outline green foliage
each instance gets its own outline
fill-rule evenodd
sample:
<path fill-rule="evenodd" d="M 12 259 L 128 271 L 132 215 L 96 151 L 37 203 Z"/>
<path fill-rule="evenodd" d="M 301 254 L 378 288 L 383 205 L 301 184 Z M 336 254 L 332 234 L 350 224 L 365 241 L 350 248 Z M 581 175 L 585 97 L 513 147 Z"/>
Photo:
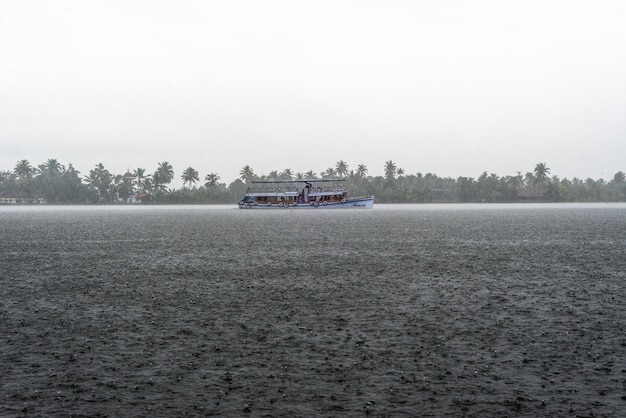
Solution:
<path fill-rule="evenodd" d="M 183 179 L 183 185 L 188 184 L 190 185 L 195 184 L 198 180 L 199 182 L 199 176 L 198 171 L 191 167 L 186 168 L 181 176 L 182 181 Z"/>
<path fill-rule="evenodd" d="M 240 172 L 240 177 L 228 185 L 219 182 L 220 178 L 216 173 L 209 173 L 204 177 L 205 183 L 199 187 L 194 186 L 200 177 L 198 171 L 190 167 L 185 170 L 181 176 L 185 185 L 193 186 L 171 191 L 167 186 L 174 177 L 174 169 L 167 161 L 159 163 L 154 174 L 150 175 L 142 168 L 120 175 L 110 173 L 100 162 L 84 177 L 70 164 L 66 167 L 55 159 L 49 159 L 35 168 L 28 160 L 19 160 L 13 170 L 0 171 L 0 198 L 30 199 L 45 198 L 51 204 L 123 204 L 136 202 L 170 204 L 235 204 L 244 195 L 249 182 L 255 179 L 276 180 L 295 178 L 316 178 L 314 171 L 294 173 L 291 169 L 275 170 L 266 175 L 257 176 L 248 164 Z M 483 172 L 478 178 L 466 177 L 452 178 L 438 176 L 432 173 L 407 174 L 391 160 L 385 163 L 383 176 L 367 176 L 368 168 L 361 163 L 355 170 L 348 171 L 348 164 L 341 159 L 336 165 L 320 173 L 323 178 L 347 177 L 350 194 L 354 196 L 375 196 L 378 203 L 451 203 L 566 202 L 626 201 L 626 176 L 623 171 L 617 172 L 609 182 L 602 179 L 560 179 L 556 176 L 549 177 L 550 170 L 545 163 L 540 163 L 524 175 L 520 174 L 502 177 L 494 173 Z"/>

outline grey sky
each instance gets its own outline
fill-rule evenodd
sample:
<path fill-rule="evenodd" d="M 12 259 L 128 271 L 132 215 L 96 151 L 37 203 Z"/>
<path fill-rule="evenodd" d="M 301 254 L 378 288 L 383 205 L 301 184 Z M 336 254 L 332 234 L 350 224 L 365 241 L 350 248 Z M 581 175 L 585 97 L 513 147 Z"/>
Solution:
<path fill-rule="evenodd" d="M 229 184 L 247 164 L 259 175 L 273 170 L 322 171 L 343 159 L 354 169 L 364 163 L 372 176 L 382 174 L 385 161 L 391 159 L 409 174 L 433 172 L 441 176 L 478 176 L 484 170 L 502 175 L 531 171 L 537 162 L 545 162 L 559 177 L 610 178 L 626 164 L 626 1 L 363 1 L 236 1 L 0 1 L 0 170 L 12 169 L 20 158 L 37 165 L 53 157 L 86 173 L 99 161 L 115 174 L 141 167 L 152 173 L 160 160 L 172 163 L 177 179 L 188 165 L 198 170 L 202 178 L 212 171 Z"/>

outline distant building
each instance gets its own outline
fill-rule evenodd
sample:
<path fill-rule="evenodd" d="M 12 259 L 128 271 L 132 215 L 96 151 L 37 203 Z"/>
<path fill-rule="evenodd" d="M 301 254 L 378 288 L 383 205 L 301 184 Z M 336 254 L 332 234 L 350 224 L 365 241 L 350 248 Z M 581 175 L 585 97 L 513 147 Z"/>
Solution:
<path fill-rule="evenodd" d="M 545 193 L 541 187 L 537 186 L 528 186 L 517 190 L 517 195 L 519 202 L 535 202 L 544 201 Z"/>
<path fill-rule="evenodd" d="M 138 192 L 128 197 L 127 202 L 127 203 L 132 204 L 141 204 L 150 203 L 152 200 L 152 195 L 148 193 L 144 192 Z"/>
<path fill-rule="evenodd" d="M 8 197 L 4 197 L 0 197 L 0 205 L 43 205 L 47 204 L 47 198 L 26 198 Z"/>

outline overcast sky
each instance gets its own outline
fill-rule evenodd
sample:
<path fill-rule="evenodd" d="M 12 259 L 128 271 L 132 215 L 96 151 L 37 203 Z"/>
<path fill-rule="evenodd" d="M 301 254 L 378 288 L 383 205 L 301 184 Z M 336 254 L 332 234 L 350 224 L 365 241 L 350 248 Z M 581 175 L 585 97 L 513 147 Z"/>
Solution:
<path fill-rule="evenodd" d="M 504 175 L 532 171 L 537 162 L 545 162 L 554 176 L 611 179 L 618 170 L 626 171 L 626 1 L 614 1 L 499 1 L 366 1 L 229 0 L 221 1 L 58 1 L 0 0 L 0 170 L 12 170 L 18 160 L 27 159 L 35 166 L 50 158 L 73 164 L 84 175 L 100 161 L 116 175 L 140 167 L 152 173 L 160 161 L 170 161 L 177 177 L 190 165 L 204 175 L 216 172 L 226 184 L 237 178 L 243 165 L 250 165 L 258 175 L 285 169 L 320 172 L 344 159 L 352 170 L 365 163 L 371 175 L 382 175 L 385 161 L 392 160 L 408 174 L 432 172 L 441 176 L 478 177 L 482 171 Z"/>

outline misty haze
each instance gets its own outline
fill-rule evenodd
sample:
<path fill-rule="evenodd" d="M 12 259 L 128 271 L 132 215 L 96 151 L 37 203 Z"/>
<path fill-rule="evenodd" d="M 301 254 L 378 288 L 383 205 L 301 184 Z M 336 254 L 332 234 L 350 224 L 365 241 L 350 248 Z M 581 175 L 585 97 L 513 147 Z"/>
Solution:
<path fill-rule="evenodd" d="M 206 416 L 336 417 L 389 416 L 521 417 L 622 416 L 626 406 L 626 276 L 626 2 L 453 0 L 430 2 L 336 0 L 332 2 L 273 0 L 108 2 L 23 0 L 0 5 L 0 417 L 133 416 L 141 417 Z"/>

